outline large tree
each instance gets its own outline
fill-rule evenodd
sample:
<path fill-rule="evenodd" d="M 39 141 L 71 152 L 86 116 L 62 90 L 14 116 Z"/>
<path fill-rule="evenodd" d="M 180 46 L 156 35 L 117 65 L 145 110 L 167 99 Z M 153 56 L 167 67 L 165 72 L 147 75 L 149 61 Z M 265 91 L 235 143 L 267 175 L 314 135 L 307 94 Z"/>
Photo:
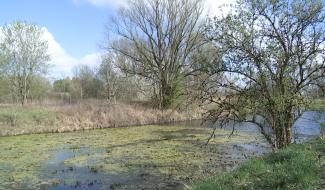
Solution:
<path fill-rule="evenodd" d="M 112 24 L 109 30 L 119 37 L 110 47 L 117 53 L 126 57 L 126 61 L 119 65 L 122 70 L 127 73 L 143 77 L 151 81 L 156 90 L 156 93 L 160 108 L 165 108 L 171 105 L 171 100 L 175 95 L 180 78 L 188 74 L 189 58 L 191 54 L 202 42 L 202 34 L 200 31 L 201 21 L 200 23 L 203 6 L 202 0 L 131 0 L 126 8 L 122 8 L 119 12 L 117 17 L 113 19 Z"/>
<path fill-rule="evenodd" d="M 47 42 L 44 38 L 42 29 L 36 25 L 23 22 L 16 22 L 9 24 L 2 27 L 2 38 L 0 42 L 0 53 L 2 57 L 4 57 L 2 68 L 3 73 L 11 80 L 11 84 L 14 90 L 14 95 L 20 102 L 23 106 L 25 104 L 29 93 L 31 88 L 31 82 L 33 76 L 45 73 L 48 67 L 47 63 L 50 59 L 48 53 L 48 46 Z"/>
<path fill-rule="evenodd" d="M 324 2 L 320 0 L 240 0 L 234 7 L 234 12 L 228 16 L 212 18 L 208 23 L 206 34 L 208 40 L 216 49 L 215 53 L 220 58 L 213 62 L 209 62 L 203 68 L 207 76 L 202 83 L 202 98 L 216 105 L 215 109 L 210 110 L 210 116 L 222 122 L 227 122 L 231 120 L 255 123 L 259 125 L 266 136 L 278 149 L 292 143 L 292 130 L 293 124 L 306 106 L 307 98 L 303 95 L 310 86 L 316 85 L 318 80 L 324 78 L 325 66 L 324 42 L 325 38 Z M 267 132 L 265 126 L 271 127 L 274 132 L 274 136 Z"/>

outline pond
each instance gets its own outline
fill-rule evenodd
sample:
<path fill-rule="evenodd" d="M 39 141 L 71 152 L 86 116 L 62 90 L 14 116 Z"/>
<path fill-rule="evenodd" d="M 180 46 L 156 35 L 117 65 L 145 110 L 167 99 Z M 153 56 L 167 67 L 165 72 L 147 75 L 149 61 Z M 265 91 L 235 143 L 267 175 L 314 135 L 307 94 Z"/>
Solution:
<path fill-rule="evenodd" d="M 293 142 L 299 143 L 304 142 L 311 139 L 318 135 L 322 133 L 322 128 L 321 123 L 325 123 L 325 112 L 309 111 L 307 112 L 306 112 L 298 119 L 294 125 L 293 130 Z"/>
<path fill-rule="evenodd" d="M 261 134 L 256 126 L 249 124 L 242 124 L 235 134 L 229 137 L 230 130 L 218 129 L 215 138 L 206 146 L 207 140 L 212 131 L 211 127 L 202 126 L 196 122 L 192 123 L 183 123 L 161 126 L 156 125 L 148 126 L 117 128 L 75 132 L 71 133 L 28 135 L 9 137 L 0 137 L 0 189 L 29 189 L 60 190 L 117 189 L 181 189 L 194 181 L 202 179 L 233 168 L 250 157 L 263 154 L 271 150 L 269 145 Z M 304 138 L 307 136 L 299 135 Z"/>

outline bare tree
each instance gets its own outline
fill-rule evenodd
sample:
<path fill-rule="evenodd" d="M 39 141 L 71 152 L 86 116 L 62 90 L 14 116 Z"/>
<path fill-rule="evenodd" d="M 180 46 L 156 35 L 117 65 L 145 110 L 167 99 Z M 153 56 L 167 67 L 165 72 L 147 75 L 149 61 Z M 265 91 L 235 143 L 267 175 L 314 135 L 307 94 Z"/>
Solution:
<path fill-rule="evenodd" d="M 180 76 L 188 74 L 190 62 L 189 57 L 193 51 L 202 44 L 202 33 L 200 32 L 201 20 L 201 16 L 203 8 L 203 4 L 202 0 L 131 0 L 126 8 L 120 9 L 118 16 L 112 20 L 112 26 L 108 29 L 116 34 L 119 38 L 109 47 L 121 55 L 125 56 L 128 59 L 119 66 L 124 72 L 140 76 L 150 80 L 155 87 L 160 109 L 170 106 L 170 100 L 175 94 L 175 89 L 176 81 Z"/>
<path fill-rule="evenodd" d="M 17 96 L 21 104 L 23 105 L 26 103 L 27 97 L 31 88 L 31 84 L 32 76 L 39 74 L 44 74 L 48 67 L 47 63 L 50 58 L 48 54 L 48 46 L 47 42 L 43 37 L 43 30 L 36 25 L 23 22 L 15 22 L 2 27 L 2 32 L 3 38 L 0 45 L 0 53 L 4 58 L 2 67 L 5 74 L 11 79 L 12 87 L 14 88 L 15 96 Z"/>
<path fill-rule="evenodd" d="M 316 85 L 318 80 L 324 79 L 325 67 L 325 54 L 324 50 L 325 44 L 325 28 L 324 2 L 319 0 L 312 1 L 308 0 L 283 0 L 279 1 L 267 0 L 242 0 L 237 3 L 234 13 L 225 17 L 211 19 L 207 28 L 207 38 L 217 50 L 215 54 L 219 55 L 217 62 L 206 64 L 210 66 L 203 71 L 208 74 L 202 83 L 202 97 L 207 101 L 216 105 L 215 109 L 210 110 L 209 116 L 222 122 L 226 122 L 231 120 L 256 123 L 261 127 L 262 131 L 275 146 L 280 148 L 292 143 L 292 128 L 295 121 L 301 114 L 306 105 L 308 98 L 304 95 L 309 86 Z M 265 130 L 264 126 L 270 126 L 275 134 L 274 140 Z"/>
<path fill-rule="evenodd" d="M 116 94 L 117 94 L 119 78 L 116 72 L 113 67 L 114 63 L 114 56 L 111 54 L 107 54 L 103 59 L 98 72 L 100 80 L 103 82 L 104 86 L 105 96 L 108 101 L 112 101 L 112 98 L 115 102 L 116 100 Z"/>

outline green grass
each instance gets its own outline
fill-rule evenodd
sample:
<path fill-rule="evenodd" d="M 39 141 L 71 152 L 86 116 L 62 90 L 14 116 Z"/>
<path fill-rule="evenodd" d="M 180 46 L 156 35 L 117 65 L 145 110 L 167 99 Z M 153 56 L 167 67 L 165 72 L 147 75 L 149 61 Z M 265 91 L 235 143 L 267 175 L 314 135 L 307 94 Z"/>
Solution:
<path fill-rule="evenodd" d="M 9 120 L 7 119 L 14 116 L 16 116 L 18 120 L 32 121 L 36 121 L 49 116 L 50 115 L 49 111 L 42 109 L 36 109 L 21 107 L 7 107 L 0 109 L 0 120 L 1 122 L 5 122 Z"/>
<path fill-rule="evenodd" d="M 53 126 L 54 122 L 55 122 L 55 118 L 58 114 L 53 111 L 44 108 L 38 107 L 31 107 L 11 106 L 0 106 L 0 135 L 5 135 L 7 134 L 12 135 L 19 134 L 23 131 L 32 131 L 36 128 L 46 127 L 49 126 Z"/>
<path fill-rule="evenodd" d="M 319 100 L 314 100 L 309 107 L 310 110 L 317 111 L 325 111 L 325 99 L 317 99 Z"/>
<path fill-rule="evenodd" d="M 275 153 L 271 153 L 265 156 L 251 160 L 235 170 L 214 177 L 206 181 L 197 183 L 193 185 L 192 189 L 197 190 L 254 190 L 252 189 L 274 190 L 279 189 L 288 190 L 305 189 L 303 190 L 320 189 L 325 189 L 325 141 L 321 139 L 317 139 L 305 144 L 292 145 Z M 319 155 L 321 156 L 319 160 Z"/>

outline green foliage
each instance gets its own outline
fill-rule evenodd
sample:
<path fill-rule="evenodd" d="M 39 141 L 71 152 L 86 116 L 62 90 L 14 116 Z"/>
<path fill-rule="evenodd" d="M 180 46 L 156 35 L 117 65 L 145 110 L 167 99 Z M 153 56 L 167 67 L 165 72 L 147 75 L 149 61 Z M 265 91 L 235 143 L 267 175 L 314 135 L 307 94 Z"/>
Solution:
<path fill-rule="evenodd" d="M 35 75 L 33 77 L 32 75 L 31 82 L 30 93 L 29 93 L 27 98 L 32 102 L 45 100 L 51 92 L 52 91 L 52 87 L 51 83 L 44 77 Z"/>
<path fill-rule="evenodd" d="M 54 81 L 53 86 L 53 91 L 59 93 L 70 92 L 71 90 L 71 82 L 70 78 L 64 78 L 66 79 L 61 79 Z"/>
<path fill-rule="evenodd" d="M 0 102 L 3 103 L 7 103 L 12 101 L 12 94 L 10 82 L 8 78 L 4 76 L 0 77 Z"/>
<path fill-rule="evenodd" d="M 194 185 L 192 189 L 209 190 L 250 190 L 254 189 L 258 190 L 263 189 L 268 190 L 281 189 L 285 190 L 304 189 L 321 189 L 325 188 L 323 181 L 325 177 L 325 161 L 324 157 L 318 157 L 325 154 L 325 142 L 320 138 L 309 143 L 303 144 L 293 145 L 274 153 L 269 154 L 263 157 L 254 159 L 231 172 L 219 175 L 204 182 L 200 182 Z"/>

